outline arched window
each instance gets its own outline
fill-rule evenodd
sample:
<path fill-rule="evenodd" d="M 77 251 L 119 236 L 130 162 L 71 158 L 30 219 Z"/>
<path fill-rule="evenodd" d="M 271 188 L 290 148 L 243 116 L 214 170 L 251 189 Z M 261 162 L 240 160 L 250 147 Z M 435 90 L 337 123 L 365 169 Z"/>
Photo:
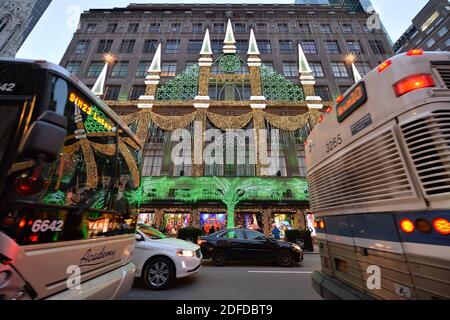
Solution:
<path fill-rule="evenodd" d="M 3 16 L 5 17 L 0 18 L 0 33 L 4 30 L 5 30 L 7 26 L 10 22 L 10 17 L 8 16 Z"/>

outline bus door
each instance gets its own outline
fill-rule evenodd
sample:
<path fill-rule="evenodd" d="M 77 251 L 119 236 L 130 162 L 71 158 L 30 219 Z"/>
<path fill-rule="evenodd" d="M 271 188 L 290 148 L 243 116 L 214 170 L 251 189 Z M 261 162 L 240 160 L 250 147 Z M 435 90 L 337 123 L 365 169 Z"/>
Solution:
<path fill-rule="evenodd" d="M 371 213 L 369 214 L 358 214 L 349 216 L 353 232 L 357 259 L 359 263 L 364 284 L 364 291 L 371 296 L 380 299 L 392 300 L 403 299 L 411 299 L 415 298 L 414 287 L 413 281 L 411 276 L 407 259 L 405 255 L 394 216 L 392 213 Z"/>
<path fill-rule="evenodd" d="M 328 216 L 324 218 L 324 223 L 326 234 L 326 242 L 328 250 L 332 275 L 338 279 L 364 292 L 365 286 L 358 259 L 358 255 L 350 219 L 349 215 L 343 215 L 341 216 Z"/>

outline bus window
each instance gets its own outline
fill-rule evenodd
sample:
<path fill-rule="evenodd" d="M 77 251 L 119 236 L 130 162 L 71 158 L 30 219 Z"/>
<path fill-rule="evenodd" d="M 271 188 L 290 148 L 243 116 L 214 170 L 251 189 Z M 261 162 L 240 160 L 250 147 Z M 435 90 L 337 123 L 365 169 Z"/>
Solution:
<path fill-rule="evenodd" d="M 66 81 L 62 79 L 57 77 L 53 77 L 52 82 L 51 98 L 50 100 L 49 109 L 54 111 L 59 114 L 63 115 L 66 107 L 68 96 L 68 89 L 69 91 L 68 85 Z"/>
<path fill-rule="evenodd" d="M 9 144 L 12 140 L 16 128 L 18 127 L 19 117 L 22 111 L 22 107 L 15 103 L 8 103 L 0 105 L 0 119 L 2 119 L 2 124 L 0 127 L 0 165 L 3 161 L 3 157 L 7 150 Z"/>

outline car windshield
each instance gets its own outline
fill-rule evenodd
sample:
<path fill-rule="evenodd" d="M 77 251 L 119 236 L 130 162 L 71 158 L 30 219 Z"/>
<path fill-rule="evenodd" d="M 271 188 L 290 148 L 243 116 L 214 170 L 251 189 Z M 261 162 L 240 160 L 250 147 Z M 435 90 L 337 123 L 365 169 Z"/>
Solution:
<path fill-rule="evenodd" d="M 149 238 L 153 240 L 159 240 L 167 238 L 164 234 L 157 230 L 145 224 L 139 224 L 138 227 L 139 231 L 140 231 L 146 235 Z"/>

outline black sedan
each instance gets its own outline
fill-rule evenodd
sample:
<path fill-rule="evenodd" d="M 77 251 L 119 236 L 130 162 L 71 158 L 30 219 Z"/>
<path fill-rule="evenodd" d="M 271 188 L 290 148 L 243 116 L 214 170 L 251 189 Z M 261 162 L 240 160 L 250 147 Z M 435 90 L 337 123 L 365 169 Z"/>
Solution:
<path fill-rule="evenodd" d="M 204 258 L 209 259 L 209 257 L 215 266 L 223 266 L 228 261 L 271 261 L 275 262 L 282 267 L 290 267 L 295 262 L 299 262 L 303 261 L 303 251 L 298 245 L 283 241 L 279 241 L 272 239 L 257 231 L 246 229 L 230 229 L 220 231 L 208 236 L 199 237 L 198 241 Z"/>

